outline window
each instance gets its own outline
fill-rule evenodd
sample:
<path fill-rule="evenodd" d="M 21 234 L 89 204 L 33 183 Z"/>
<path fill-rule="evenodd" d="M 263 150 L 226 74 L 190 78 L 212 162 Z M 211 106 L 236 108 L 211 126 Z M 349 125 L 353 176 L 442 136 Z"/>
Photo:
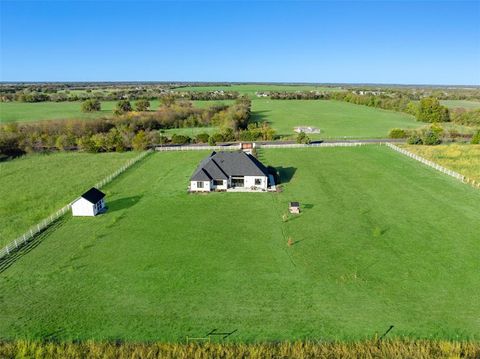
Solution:
<path fill-rule="evenodd" d="M 197 188 L 204 188 L 204 183 L 199 181 L 198 183 L 197 181 Z"/>
<path fill-rule="evenodd" d="M 260 178 L 256 178 L 255 181 L 255 185 L 258 186 L 262 185 L 262 179 Z"/>
<path fill-rule="evenodd" d="M 215 186 L 222 186 L 223 184 L 223 180 L 214 180 L 213 182 Z"/>

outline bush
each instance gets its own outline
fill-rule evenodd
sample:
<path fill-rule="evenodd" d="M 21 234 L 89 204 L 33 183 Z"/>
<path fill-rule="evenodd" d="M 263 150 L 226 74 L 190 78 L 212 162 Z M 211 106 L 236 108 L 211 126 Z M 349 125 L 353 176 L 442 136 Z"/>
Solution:
<path fill-rule="evenodd" d="M 423 143 L 422 139 L 418 136 L 417 135 L 413 135 L 409 137 L 408 136 L 407 142 L 408 144 L 413 145 L 422 145 Z"/>
<path fill-rule="evenodd" d="M 148 100 L 144 99 L 138 99 L 135 104 L 136 110 L 141 112 L 148 111 L 150 107 L 150 103 Z"/>
<path fill-rule="evenodd" d="M 406 138 L 407 136 L 406 131 L 402 129 L 396 128 L 392 129 L 391 129 L 388 136 L 389 138 L 396 139 Z"/>
<path fill-rule="evenodd" d="M 215 145 L 219 142 L 223 142 L 224 140 L 224 138 L 222 134 L 221 133 L 217 133 L 212 135 L 211 135 L 209 139 L 209 145 Z"/>
<path fill-rule="evenodd" d="M 297 135 L 296 142 L 300 144 L 310 144 L 310 138 L 302 131 Z"/>
<path fill-rule="evenodd" d="M 437 145 L 441 143 L 442 142 L 438 135 L 435 131 L 429 130 L 428 130 L 422 140 L 424 145 Z"/>
<path fill-rule="evenodd" d="M 149 143 L 147 135 L 143 130 L 140 130 L 134 137 L 132 141 L 132 146 L 134 150 L 141 151 L 145 150 L 147 148 Z"/>
<path fill-rule="evenodd" d="M 205 133 L 201 133 L 196 136 L 196 143 L 208 143 L 210 138 L 209 134 Z"/>
<path fill-rule="evenodd" d="M 434 123 L 437 122 L 446 122 L 450 121 L 449 111 L 446 107 L 441 105 L 438 99 L 431 97 L 421 99 L 419 105 L 417 115 L 417 119 L 418 121 Z"/>
<path fill-rule="evenodd" d="M 171 140 L 172 143 L 175 144 L 186 144 L 190 143 L 191 140 L 190 137 L 182 135 L 173 134 Z"/>
<path fill-rule="evenodd" d="M 473 137 L 472 136 L 471 144 L 480 144 L 480 131 L 479 129 Z"/>
<path fill-rule="evenodd" d="M 84 112 L 93 112 L 100 111 L 101 109 L 101 105 L 100 101 L 93 99 L 88 99 L 81 104 L 81 111 Z"/>
<path fill-rule="evenodd" d="M 132 107 L 130 102 L 127 100 L 120 100 L 117 104 L 115 109 L 114 112 L 115 115 L 121 115 L 132 111 Z"/>

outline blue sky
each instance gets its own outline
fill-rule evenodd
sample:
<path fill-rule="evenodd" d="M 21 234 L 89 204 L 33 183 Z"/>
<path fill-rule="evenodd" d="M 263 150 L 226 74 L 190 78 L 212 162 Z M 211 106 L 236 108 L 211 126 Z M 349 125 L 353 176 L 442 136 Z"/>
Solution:
<path fill-rule="evenodd" d="M 403 1 L 307 2 L 199 1 L 191 2 L 65 1 L 33 2 L 1 0 L 1 65 L 0 80 L 5 81 L 226 81 L 437 84 L 480 84 L 480 1 L 429 1 L 423 2 Z"/>

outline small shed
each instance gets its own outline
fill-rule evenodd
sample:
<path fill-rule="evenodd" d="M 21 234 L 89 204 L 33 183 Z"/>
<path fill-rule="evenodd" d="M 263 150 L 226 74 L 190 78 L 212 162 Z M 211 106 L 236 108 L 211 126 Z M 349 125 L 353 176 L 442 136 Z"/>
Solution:
<path fill-rule="evenodd" d="M 104 201 L 105 194 L 96 188 L 92 187 L 80 197 L 72 203 L 71 207 L 73 216 L 95 216 L 101 212 L 105 209 L 105 199 Z"/>
<path fill-rule="evenodd" d="M 293 214 L 299 214 L 300 212 L 300 203 L 298 202 L 290 202 L 289 207 L 289 212 Z"/>

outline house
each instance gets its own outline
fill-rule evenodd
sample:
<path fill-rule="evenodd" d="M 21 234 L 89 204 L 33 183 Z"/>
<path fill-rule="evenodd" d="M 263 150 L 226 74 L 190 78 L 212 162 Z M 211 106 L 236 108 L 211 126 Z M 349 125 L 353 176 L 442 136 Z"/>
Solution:
<path fill-rule="evenodd" d="M 289 207 L 289 212 L 292 214 L 299 214 L 300 212 L 300 203 L 298 202 L 290 202 Z"/>
<path fill-rule="evenodd" d="M 269 176 L 267 168 L 251 154 L 242 151 L 222 152 L 216 152 L 214 151 L 201 162 L 191 177 L 189 191 L 194 192 L 229 191 L 265 191 L 269 189 L 269 179 L 273 181 L 273 176 Z"/>
<path fill-rule="evenodd" d="M 300 133 L 303 132 L 307 134 L 318 134 L 320 133 L 320 129 L 314 127 L 308 126 L 299 126 L 294 128 L 294 132 Z"/>
<path fill-rule="evenodd" d="M 95 216 L 101 212 L 105 209 L 105 199 L 104 201 L 105 194 L 96 188 L 92 187 L 80 197 L 72 203 L 71 207 L 73 216 Z"/>

